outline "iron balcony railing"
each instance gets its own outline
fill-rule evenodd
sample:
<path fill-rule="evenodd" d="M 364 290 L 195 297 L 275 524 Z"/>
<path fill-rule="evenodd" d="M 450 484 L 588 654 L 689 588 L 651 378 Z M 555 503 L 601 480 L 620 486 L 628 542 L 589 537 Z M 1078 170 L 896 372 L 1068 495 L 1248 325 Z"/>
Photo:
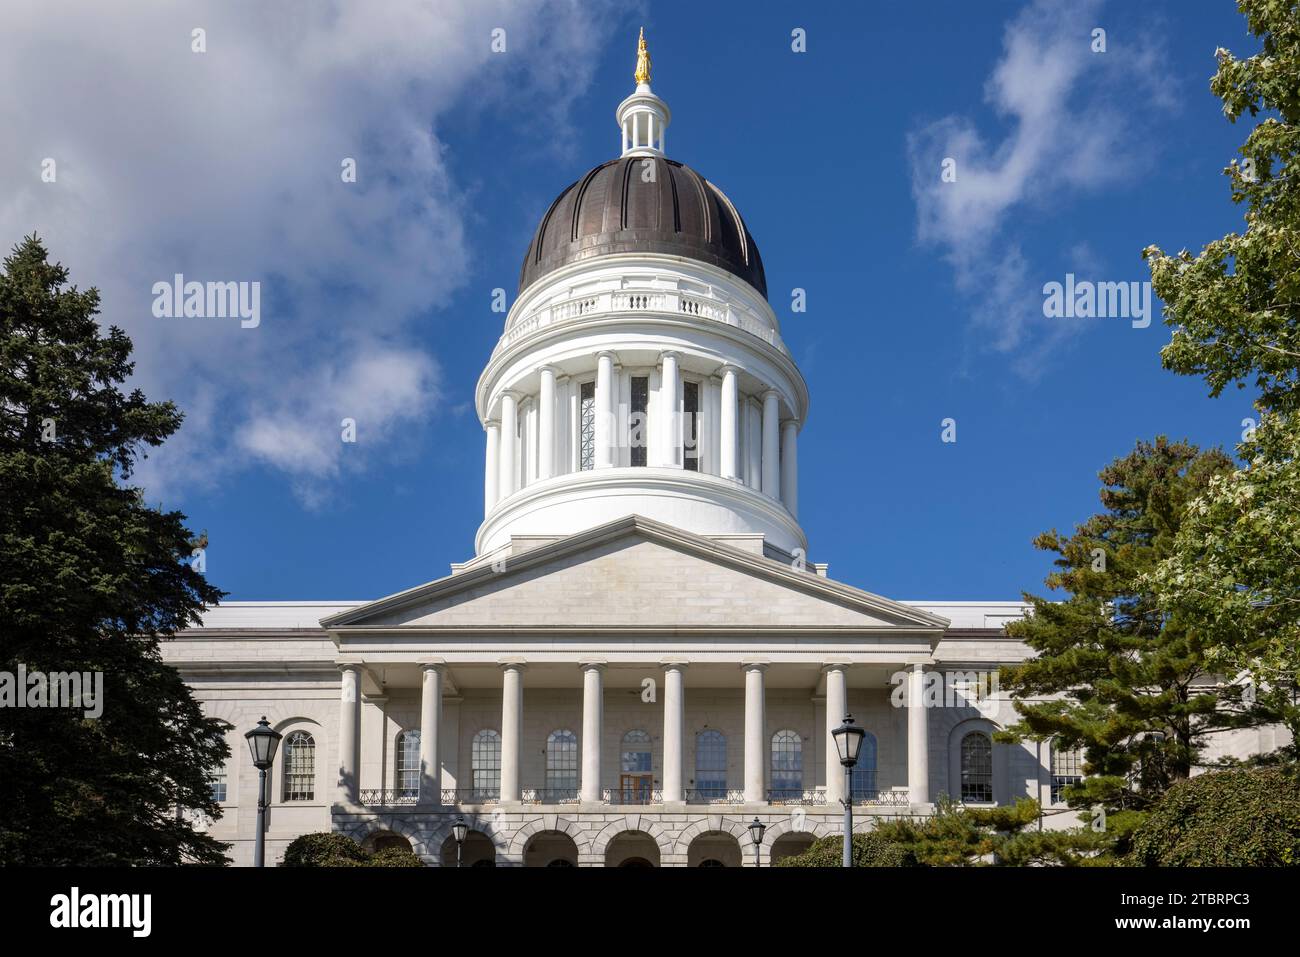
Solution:
<path fill-rule="evenodd" d="M 413 789 L 361 789 L 359 793 L 359 801 L 362 806 L 373 807 L 412 806 L 418 804 L 418 792 Z"/>
<path fill-rule="evenodd" d="M 616 805 L 647 805 L 663 803 L 663 797 L 662 790 L 636 786 L 607 788 L 602 789 L 602 800 L 608 803 Z"/>
<path fill-rule="evenodd" d="M 824 792 L 792 788 L 772 788 L 767 791 L 767 798 L 769 803 L 775 805 L 810 805 L 817 806 L 826 804 L 826 797 Z"/>
<path fill-rule="evenodd" d="M 688 789 L 685 793 L 687 803 L 738 804 L 744 804 L 744 790 L 728 789 L 721 787 L 707 787 L 703 788 Z"/>
<path fill-rule="evenodd" d="M 564 804 L 579 803 L 579 790 L 575 788 L 545 788 L 543 789 L 522 789 L 521 794 L 522 803 L 545 804 Z"/>
<path fill-rule="evenodd" d="M 853 789 L 850 796 L 854 804 L 889 806 L 907 806 L 910 802 L 908 791 L 904 789 L 883 791 L 877 790 Z"/>
<path fill-rule="evenodd" d="M 446 806 L 465 804 L 480 804 L 497 803 L 499 799 L 499 788 L 459 788 L 457 789 L 443 789 L 441 793 L 441 803 Z"/>

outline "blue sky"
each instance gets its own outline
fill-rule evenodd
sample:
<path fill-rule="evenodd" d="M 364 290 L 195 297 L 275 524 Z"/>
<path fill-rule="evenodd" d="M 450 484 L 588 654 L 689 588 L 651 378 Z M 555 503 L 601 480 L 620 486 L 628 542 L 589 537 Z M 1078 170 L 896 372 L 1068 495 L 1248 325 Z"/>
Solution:
<path fill-rule="evenodd" d="M 140 379 L 155 397 L 171 396 L 192 413 L 182 436 L 140 472 L 152 499 L 180 509 L 209 534 L 208 576 L 235 599 L 370 599 L 446 574 L 448 563 L 468 559 L 481 514 L 483 441 L 471 393 L 504 319 L 489 309 L 493 287 L 515 291 L 521 257 L 538 220 L 559 190 L 619 149 L 613 109 L 630 90 L 637 27 L 644 23 L 654 62 L 654 89 L 674 110 L 668 152 L 720 185 L 741 211 L 764 256 L 771 301 L 813 396 L 800 444 L 801 515 L 813 561 L 829 561 L 833 578 L 899 599 L 1009 599 L 1038 588 L 1051 560 L 1029 544 L 1040 530 L 1070 527 L 1097 509 L 1097 469 L 1158 432 L 1231 448 L 1252 408 L 1245 392 L 1210 401 L 1201 382 L 1162 371 L 1157 354 L 1170 335 L 1157 314 L 1144 330 L 1122 319 L 1044 319 L 1041 286 L 1068 273 L 1103 281 L 1146 281 L 1143 247 L 1196 248 L 1242 223 L 1220 173 L 1248 131 L 1227 123 L 1208 89 L 1215 47 L 1255 51 L 1230 3 L 937 3 L 922 15 L 915 4 L 561 4 L 478 4 L 438 24 L 390 23 L 362 12 L 242 36 L 255 5 L 216 13 L 209 53 L 140 54 L 141 44 L 171 44 L 192 24 L 161 6 L 124 31 L 136 46 L 100 65 L 135 111 L 133 131 L 72 134 L 47 116 L 27 130 L 21 166 L 66 151 L 64 193 L 24 186 L 0 217 L 11 242 L 35 227 L 81 283 L 104 288 L 107 314 L 140 342 Z M 203 278 L 261 278 L 266 286 L 262 329 L 182 329 L 147 316 L 149 283 L 178 270 Z M 339 394 L 363 409 L 357 445 L 335 448 Z M 339 193 L 338 156 L 357 156 L 363 190 Z M 176 80 L 166 91 L 130 65 L 142 59 Z M 486 53 L 491 24 L 507 26 L 507 53 Z M 957 158 L 958 183 L 938 183 L 943 156 Z M 75 76 L 50 105 L 76 109 Z M 808 312 L 790 313 L 792 288 L 807 289 Z M 1106 53 L 1088 50 L 1093 26 L 1106 29 Z M 190 154 L 204 175 L 172 181 Z M 807 53 L 791 52 L 792 28 L 807 30 Z M 944 417 L 957 420 L 957 442 L 939 441 Z M 252 119 L 221 102 L 242 96 Z"/>

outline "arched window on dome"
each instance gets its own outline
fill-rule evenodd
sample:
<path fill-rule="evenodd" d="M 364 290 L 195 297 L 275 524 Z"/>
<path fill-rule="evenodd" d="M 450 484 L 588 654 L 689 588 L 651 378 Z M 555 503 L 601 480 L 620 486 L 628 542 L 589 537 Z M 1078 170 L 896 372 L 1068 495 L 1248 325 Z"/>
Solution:
<path fill-rule="evenodd" d="M 595 435 L 595 381 L 582 382 L 579 387 L 578 456 L 579 471 L 594 469 Z"/>
<path fill-rule="evenodd" d="M 471 754 L 473 800 L 496 800 L 500 793 L 501 741 L 499 733 L 492 729 L 484 729 L 477 732 L 472 739 Z"/>

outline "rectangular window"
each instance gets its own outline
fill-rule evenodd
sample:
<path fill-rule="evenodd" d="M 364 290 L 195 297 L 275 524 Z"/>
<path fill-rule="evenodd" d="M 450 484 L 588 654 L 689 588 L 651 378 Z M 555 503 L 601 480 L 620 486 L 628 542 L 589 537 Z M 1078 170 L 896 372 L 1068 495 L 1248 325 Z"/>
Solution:
<path fill-rule="evenodd" d="M 635 466 L 645 466 L 647 462 L 647 442 L 649 433 L 647 412 L 648 408 L 649 378 L 633 376 L 631 380 L 631 404 L 629 424 L 630 465 Z"/>
<path fill-rule="evenodd" d="M 699 471 L 699 413 L 700 409 L 699 394 L 699 382 L 683 382 L 683 467 L 688 470 Z"/>
<path fill-rule="evenodd" d="M 212 800 L 219 803 L 224 803 L 227 799 L 227 776 L 224 766 L 208 774 L 208 779 L 211 797 Z"/>
<path fill-rule="evenodd" d="M 594 468 L 595 382 L 585 382 L 580 385 L 579 442 L 579 470 L 590 470 Z"/>
<path fill-rule="evenodd" d="M 1053 745 L 1051 754 L 1052 774 L 1050 799 L 1053 804 L 1064 803 L 1064 790 L 1068 787 L 1079 784 L 1082 780 L 1082 754 L 1080 748 L 1066 749 L 1059 749 Z"/>

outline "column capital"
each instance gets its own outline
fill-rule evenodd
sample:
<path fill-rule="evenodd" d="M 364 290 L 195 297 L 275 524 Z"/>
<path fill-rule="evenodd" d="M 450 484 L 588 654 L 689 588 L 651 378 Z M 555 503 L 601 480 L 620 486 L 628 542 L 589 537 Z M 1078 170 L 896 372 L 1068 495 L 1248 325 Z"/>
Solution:
<path fill-rule="evenodd" d="M 537 371 L 541 373 L 545 372 L 554 375 L 560 375 L 560 370 L 555 366 L 549 363 L 539 366 Z"/>
<path fill-rule="evenodd" d="M 801 422 L 796 418 L 792 417 L 788 417 L 781 420 L 781 427 L 784 429 L 793 428 L 797 431 L 801 430 Z"/>
<path fill-rule="evenodd" d="M 521 659 L 506 658 L 498 660 L 498 666 L 503 670 L 516 670 L 521 672 L 527 670 L 528 663 Z"/>
<path fill-rule="evenodd" d="M 446 671 L 446 662 L 442 659 L 428 659 L 418 664 L 422 672 L 432 671 L 442 673 Z"/>
<path fill-rule="evenodd" d="M 341 673 L 346 673 L 353 670 L 359 674 L 365 670 L 364 665 L 360 663 L 350 662 L 336 662 L 336 666 Z"/>
<path fill-rule="evenodd" d="M 770 661 L 764 660 L 749 660 L 741 662 L 741 668 L 746 671 L 758 670 L 765 672 L 770 666 Z"/>
<path fill-rule="evenodd" d="M 508 398 L 513 401 L 517 401 L 522 397 L 522 393 L 513 389 L 503 389 L 499 391 L 498 396 L 503 399 Z"/>
<path fill-rule="evenodd" d="M 595 670 L 604 671 L 608 666 L 607 662 L 603 659 L 586 659 L 578 661 L 578 666 L 582 671 Z"/>
<path fill-rule="evenodd" d="M 686 670 L 689 666 L 691 662 L 676 658 L 666 658 L 659 661 L 660 666 L 666 670 Z"/>
<path fill-rule="evenodd" d="M 722 376 L 729 373 L 738 374 L 743 370 L 737 365 L 730 363 L 722 363 L 715 371 L 715 375 Z"/>
<path fill-rule="evenodd" d="M 482 425 L 485 431 L 494 428 L 500 428 L 500 422 L 499 418 L 489 418 L 482 421 Z"/>
<path fill-rule="evenodd" d="M 671 358 L 675 361 L 681 358 L 681 353 L 673 349 L 661 350 L 659 357 L 660 361 Z"/>
<path fill-rule="evenodd" d="M 596 353 L 596 359 L 608 357 L 613 363 L 618 364 L 619 362 L 619 357 L 617 353 L 611 350 L 601 350 Z"/>
<path fill-rule="evenodd" d="M 848 661 L 823 661 L 821 665 L 821 671 L 824 673 L 835 670 L 846 671 L 852 666 Z"/>
<path fill-rule="evenodd" d="M 770 397 L 776 398 L 779 401 L 783 395 L 779 391 L 773 388 L 768 388 L 763 391 L 761 395 L 762 399 L 765 401 Z"/>

